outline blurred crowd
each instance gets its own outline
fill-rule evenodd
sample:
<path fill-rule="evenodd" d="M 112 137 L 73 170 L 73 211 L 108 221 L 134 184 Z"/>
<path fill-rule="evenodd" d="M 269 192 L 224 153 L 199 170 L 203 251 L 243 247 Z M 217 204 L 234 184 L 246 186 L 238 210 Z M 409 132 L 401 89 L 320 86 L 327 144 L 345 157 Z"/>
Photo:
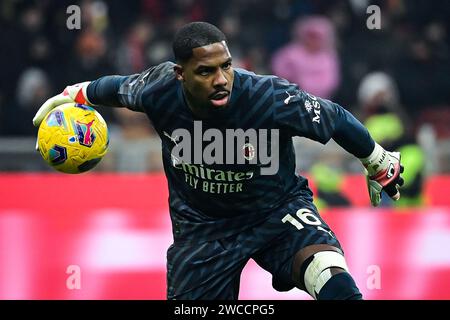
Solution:
<path fill-rule="evenodd" d="M 337 102 L 352 112 L 367 125 L 371 133 L 388 147 L 397 148 L 417 144 L 418 132 L 423 129 L 437 139 L 450 139 L 450 19 L 450 2 L 446 0 L 389 0 L 381 1 L 359 0 L 240 0 L 218 1 L 196 0 L 85 0 L 74 3 L 66 0 L 50 1 L 3 0 L 0 5 L 1 76 L 0 81 L 0 134 L 5 137 L 34 136 L 37 130 L 31 125 L 31 119 L 38 108 L 47 98 L 62 91 L 66 85 L 114 74 L 133 74 L 166 60 L 172 60 L 171 41 L 176 30 L 188 21 L 203 20 L 215 24 L 227 35 L 235 66 L 249 69 L 257 73 L 278 75 L 298 84 L 308 92 Z M 116 139 L 128 140 L 129 154 L 142 152 L 148 138 L 155 134 L 143 115 L 118 109 L 100 108 L 102 114 L 111 126 Z M 370 4 L 380 7 L 380 29 L 369 29 L 367 21 L 373 12 L 366 12 Z M 67 10 L 72 4 L 79 5 L 82 20 L 79 29 L 69 29 L 67 23 L 74 11 Z M 427 164 L 420 156 L 428 150 L 415 150 L 417 171 Z M 130 165 L 138 171 L 146 170 L 146 163 L 161 161 L 145 159 Z"/>

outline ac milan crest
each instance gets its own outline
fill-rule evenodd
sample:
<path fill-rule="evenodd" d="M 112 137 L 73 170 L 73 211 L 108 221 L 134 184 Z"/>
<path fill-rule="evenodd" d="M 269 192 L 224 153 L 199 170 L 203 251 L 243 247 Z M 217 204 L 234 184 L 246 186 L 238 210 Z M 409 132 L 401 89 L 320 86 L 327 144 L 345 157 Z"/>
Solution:
<path fill-rule="evenodd" d="M 253 145 L 249 143 L 245 143 L 243 146 L 243 154 L 245 159 L 250 161 L 251 160 L 255 157 L 255 149 Z"/>

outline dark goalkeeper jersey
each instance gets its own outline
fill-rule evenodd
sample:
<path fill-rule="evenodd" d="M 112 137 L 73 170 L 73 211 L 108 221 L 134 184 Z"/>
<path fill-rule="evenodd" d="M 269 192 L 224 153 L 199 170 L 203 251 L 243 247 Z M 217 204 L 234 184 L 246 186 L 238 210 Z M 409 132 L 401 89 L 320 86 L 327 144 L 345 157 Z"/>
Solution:
<path fill-rule="evenodd" d="M 185 100 L 181 82 L 176 80 L 172 62 L 165 62 L 138 74 L 126 77 L 116 76 L 100 78 L 89 85 L 88 98 L 95 103 L 125 106 L 131 110 L 145 112 L 162 140 L 162 155 L 169 188 L 169 203 L 175 238 L 179 240 L 208 240 L 228 236 L 262 220 L 282 204 L 295 198 L 302 197 L 307 201 L 312 201 L 312 195 L 306 179 L 295 173 L 295 159 L 292 136 L 306 137 L 324 143 L 330 140 L 338 129 L 357 120 L 341 107 L 333 102 L 315 97 L 299 89 L 297 85 L 275 76 L 263 76 L 241 69 L 234 69 L 234 82 L 228 107 L 223 110 L 215 110 L 213 119 L 200 121 L 192 113 Z M 230 150 L 231 141 L 223 141 L 223 162 L 208 164 L 199 158 L 212 140 L 204 139 L 203 134 L 209 129 L 213 129 L 226 140 L 228 131 L 249 130 L 256 134 L 256 140 L 246 137 L 240 145 L 236 142 Z M 176 134 L 181 129 L 191 134 L 191 149 L 182 151 L 184 156 L 191 152 L 191 162 L 179 158 L 181 154 L 174 155 L 173 150 L 183 140 Z M 272 166 L 278 160 L 277 171 L 273 174 L 263 174 L 261 169 L 270 167 L 266 159 L 259 159 L 260 148 L 272 157 Z M 101 91 L 111 87 L 115 88 L 116 96 L 110 96 Z M 234 152 L 234 161 L 224 161 L 228 152 Z M 237 163 L 236 158 L 241 151 L 246 163 Z M 372 141 L 367 133 L 363 130 L 362 138 Z"/>

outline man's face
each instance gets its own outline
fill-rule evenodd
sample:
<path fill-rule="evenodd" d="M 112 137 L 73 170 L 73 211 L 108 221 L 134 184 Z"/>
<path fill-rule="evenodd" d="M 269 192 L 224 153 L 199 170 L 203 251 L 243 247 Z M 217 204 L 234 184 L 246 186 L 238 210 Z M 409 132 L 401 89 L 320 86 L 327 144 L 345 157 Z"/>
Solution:
<path fill-rule="evenodd" d="M 183 86 L 190 106 L 194 113 L 204 116 L 212 113 L 216 110 L 220 110 L 225 108 L 229 102 L 234 79 L 234 73 L 231 64 L 231 56 L 225 41 L 224 41 L 193 49 L 193 56 L 186 62 L 175 68 L 177 75 L 177 79 L 183 82 Z"/>

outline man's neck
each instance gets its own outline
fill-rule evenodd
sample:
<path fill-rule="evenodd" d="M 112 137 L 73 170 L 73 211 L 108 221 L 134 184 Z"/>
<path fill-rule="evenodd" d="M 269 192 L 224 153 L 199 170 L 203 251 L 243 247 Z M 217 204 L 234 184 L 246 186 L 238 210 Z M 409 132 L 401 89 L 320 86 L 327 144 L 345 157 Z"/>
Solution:
<path fill-rule="evenodd" d="M 195 118 L 203 119 L 207 119 L 211 117 L 211 115 L 209 111 L 203 108 L 196 107 L 198 104 L 192 96 L 185 90 L 184 85 L 182 88 L 184 98 L 188 107 L 191 111 Z"/>

